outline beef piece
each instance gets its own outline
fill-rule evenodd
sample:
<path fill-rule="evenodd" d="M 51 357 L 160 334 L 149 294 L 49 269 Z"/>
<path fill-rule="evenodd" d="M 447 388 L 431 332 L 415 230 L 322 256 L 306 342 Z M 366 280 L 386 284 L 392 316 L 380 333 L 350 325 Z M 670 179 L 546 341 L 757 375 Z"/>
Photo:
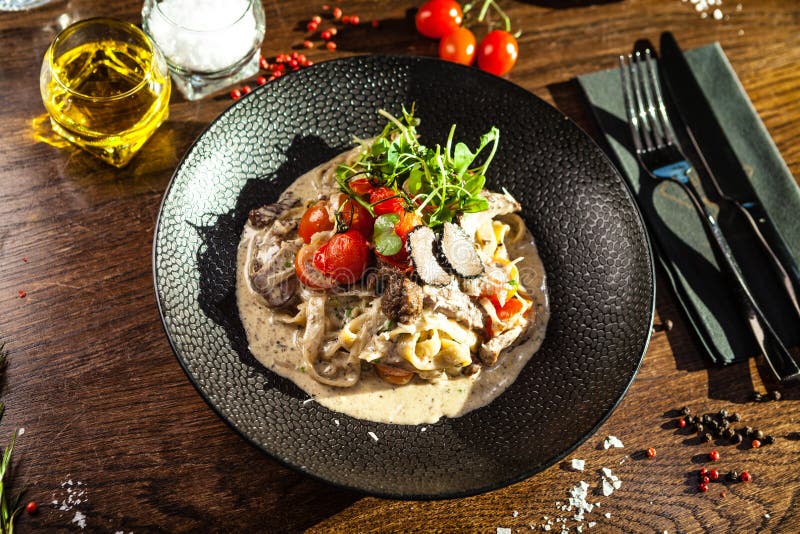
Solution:
<path fill-rule="evenodd" d="M 265 205 L 250 211 L 248 215 L 248 220 L 253 227 L 259 229 L 268 227 L 277 219 L 291 209 L 299 204 L 299 199 L 291 193 L 288 193 L 279 199 L 276 203 Z"/>
<path fill-rule="evenodd" d="M 518 326 L 510 329 L 492 338 L 488 341 L 481 345 L 479 355 L 481 360 L 485 365 L 490 366 L 495 364 L 501 352 L 513 344 L 519 337 L 522 332 L 522 327 Z"/>
<path fill-rule="evenodd" d="M 473 329 L 482 329 L 484 325 L 484 311 L 472 301 L 469 296 L 461 291 L 457 283 L 454 279 L 447 286 L 439 287 L 425 285 L 422 290 L 424 294 L 424 304 L 436 311 L 440 312 L 452 319 L 462 323 Z"/>
<path fill-rule="evenodd" d="M 382 268 L 377 274 L 384 288 L 381 304 L 381 309 L 388 318 L 398 323 L 410 323 L 419 316 L 422 310 L 423 298 L 423 289 L 397 269 Z"/>

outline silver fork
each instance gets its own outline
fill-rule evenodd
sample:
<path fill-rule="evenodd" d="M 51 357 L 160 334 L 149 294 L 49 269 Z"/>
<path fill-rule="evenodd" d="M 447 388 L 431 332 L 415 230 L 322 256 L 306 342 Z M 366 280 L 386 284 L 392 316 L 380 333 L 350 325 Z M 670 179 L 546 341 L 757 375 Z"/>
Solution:
<path fill-rule="evenodd" d="M 703 202 L 702 197 L 688 177 L 691 167 L 678 142 L 662 96 L 656 62 L 649 49 L 626 56 L 620 56 L 621 81 L 627 116 L 638 161 L 649 176 L 656 180 L 674 182 L 683 188 L 702 219 L 724 269 L 733 284 L 745 319 L 772 372 L 784 383 L 800 379 L 800 368 L 770 324 L 755 300 L 734 258 L 730 247 L 713 214 Z"/>

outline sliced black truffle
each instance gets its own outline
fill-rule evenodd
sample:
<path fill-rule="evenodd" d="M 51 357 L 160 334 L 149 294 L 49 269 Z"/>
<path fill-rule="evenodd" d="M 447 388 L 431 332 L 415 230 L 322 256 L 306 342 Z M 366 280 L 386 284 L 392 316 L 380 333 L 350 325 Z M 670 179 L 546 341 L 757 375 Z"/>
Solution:
<path fill-rule="evenodd" d="M 441 239 L 439 243 L 441 254 L 446 262 L 446 266 L 453 273 L 462 278 L 475 278 L 481 275 L 484 271 L 484 267 L 472 241 L 463 229 L 454 223 L 446 222 L 444 225 Z"/>
<path fill-rule="evenodd" d="M 420 279 L 426 284 L 436 286 L 443 286 L 448 284 L 451 280 L 451 275 L 438 263 L 434 250 L 436 243 L 436 236 L 432 229 L 426 226 L 418 226 L 408 233 L 407 241 L 407 245 L 413 264 Z"/>

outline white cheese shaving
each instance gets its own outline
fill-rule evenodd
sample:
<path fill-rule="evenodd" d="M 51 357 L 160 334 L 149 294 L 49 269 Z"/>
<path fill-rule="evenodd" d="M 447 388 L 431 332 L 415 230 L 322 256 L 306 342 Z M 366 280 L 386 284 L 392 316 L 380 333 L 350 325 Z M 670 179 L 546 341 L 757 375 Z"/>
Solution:
<path fill-rule="evenodd" d="M 611 513 L 609 512 L 608 512 L 604 514 L 604 517 L 608 519 L 612 518 L 611 517 Z"/>
<path fill-rule="evenodd" d="M 79 511 L 76 511 L 74 516 L 71 522 L 77 524 L 83 530 L 86 526 L 86 519 L 84 514 Z"/>
<path fill-rule="evenodd" d="M 605 438 L 603 445 L 604 449 L 615 448 L 624 448 L 623 443 L 617 437 L 613 436 L 609 436 Z"/>
<path fill-rule="evenodd" d="M 509 528 L 501 527 L 497 527 L 496 530 L 496 534 L 511 534 L 511 529 Z"/>

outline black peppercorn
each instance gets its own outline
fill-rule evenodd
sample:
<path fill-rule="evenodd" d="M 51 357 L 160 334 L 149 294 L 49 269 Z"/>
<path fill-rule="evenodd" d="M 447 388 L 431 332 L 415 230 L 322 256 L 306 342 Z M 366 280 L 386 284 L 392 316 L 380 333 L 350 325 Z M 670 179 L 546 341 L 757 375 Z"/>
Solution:
<path fill-rule="evenodd" d="M 733 471 L 728 472 L 726 476 L 726 478 L 730 481 L 737 481 L 739 477 L 739 473 L 735 470 L 731 470 Z"/>
<path fill-rule="evenodd" d="M 685 418 L 688 424 L 696 424 L 698 421 L 697 417 L 693 416 L 690 415 Z"/>
<path fill-rule="evenodd" d="M 756 402 L 760 402 L 764 400 L 762 393 L 756 392 L 753 395 L 753 400 Z"/>
<path fill-rule="evenodd" d="M 763 439 L 765 435 L 762 430 L 755 430 L 752 435 L 752 436 L 754 439 L 763 440 Z"/>
<path fill-rule="evenodd" d="M 734 422 L 739 422 L 741 419 L 741 417 L 739 413 L 735 412 L 730 416 L 730 420 Z"/>
<path fill-rule="evenodd" d="M 706 424 L 708 424 L 712 422 L 713 421 L 710 415 L 708 414 L 704 414 L 702 417 L 702 422 Z"/>
<path fill-rule="evenodd" d="M 711 442 L 712 440 L 712 435 L 709 433 L 704 433 L 702 436 L 702 440 L 705 442 Z"/>
<path fill-rule="evenodd" d="M 687 416 L 691 414 L 691 410 L 688 406 L 684 406 L 681 410 L 680 413 L 685 416 Z"/>
<path fill-rule="evenodd" d="M 742 432 L 743 435 L 748 437 L 752 436 L 753 432 L 754 432 L 753 428 L 748 426 L 743 429 Z"/>
<path fill-rule="evenodd" d="M 742 442 L 743 440 L 742 435 L 738 433 L 734 433 L 733 437 L 731 439 L 734 444 L 738 444 Z"/>
<path fill-rule="evenodd" d="M 721 409 L 717 414 L 720 419 L 725 419 L 728 415 L 728 414 L 727 410 L 723 409 Z"/>
<path fill-rule="evenodd" d="M 729 427 L 724 430 L 723 435 L 728 439 L 733 439 L 736 434 L 733 428 Z"/>
<path fill-rule="evenodd" d="M 696 432 L 700 434 L 704 432 L 705 428 L 703 424 L 698 422 L 695 426 L 695 428 Z"/>
<path fill-rule="evenodd" d="M 775 442 L 775 438 L 771 435 L 768 435 L 764 437 L 764 439 L 763 443 L 766 444 L 772 444 Z"/>
<path fill-rule="evenodd" d="M 780 391 L 776 390 L 772 390 L 774 391 L 770 392 L 770 396 L 772 399 L 773 400 L 777 401 L 781 400 L 782 395 L 781 395 Z"/>

